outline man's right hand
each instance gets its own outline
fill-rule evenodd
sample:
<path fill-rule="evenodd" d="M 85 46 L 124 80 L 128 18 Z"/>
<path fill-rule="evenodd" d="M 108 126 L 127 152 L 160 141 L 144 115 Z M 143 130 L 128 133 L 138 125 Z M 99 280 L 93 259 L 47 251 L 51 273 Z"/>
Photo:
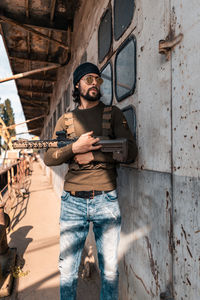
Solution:
<path fill-rule="evenodd" d="M 92 146 L 96 143 L 101 139 L 92 137 L 93 131 L 91 131 L 81 135 L 77 141 L 72 144 L 72 150 L 74 154 L 83 153 L 85 153 L 91 151 L 100 149 L 102 146 L 100 145 L 96 146 Z"/>

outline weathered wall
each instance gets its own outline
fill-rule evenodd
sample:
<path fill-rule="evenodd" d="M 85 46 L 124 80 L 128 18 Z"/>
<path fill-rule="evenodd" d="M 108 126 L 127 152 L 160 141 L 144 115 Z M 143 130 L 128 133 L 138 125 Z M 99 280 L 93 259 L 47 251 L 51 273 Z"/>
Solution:
<path fill-rule="evenodd" d="M 200 161 L 199 156 L 199 113 L 200 109 L 198 84 L 199 78 L 199 42 L 198 38 L 200 5 L 194 0 L 188 2 L 145 0 L 138 0 L 131 26 L 118 41 L 113 41 L 113 48 L 109 58 L 113 66 L 114 64 L 116 51 L 123 41 L 131 34 L 135 35 L 137 42 L 137 78 L 136 89 L 133 95 L 119 103 L 114 99 L 114 103 L 121 108 L 131 104 L 135 106 L 137 119 L 137 141 L 139 149 L 139 155 L 136 163 L 128 167 L 123 166 L 119 169 L 118 188 L 123 221 L 119 258 L 120 262 L 120 300 L 143 300 L 160 299 L 160 293 L 170 289 L 174 286 L 174 300 L 184 299 L 197 300 L 200 294 L 199 285 L 199 253 L 200 247 L 199 238 L 200 226 L 199 222 L 200 216 L 198 201 L 200 195 L 199 176 Z M 81 61 L 83 55 L 87 50 L 87 60 L 96 63 L 98 50 L 98 28 L 101 17 L 110 1 L 85 1 L 76 15 L 72 43 L 72 57 L 70 63 L 59 72 L 51 105 L 51 112 L 45 123 L 48 124 L 58 102 L 69 84 L 71 85 L 73 70 Z M 177 36 L 181 31 L 184 36 L 183 42 L 175 47 L 171 59 L 167 61 L 164 55 L 159 54 L 158 50 L 159 40 L 166 39 L 172 33 Z M 68 166 L 64 165 L 48 170 L 55 188 L 60 195 L 62 189 L 63 177 Z M 108 59 L 108 57 L 98 66 L 102 67 Z M 75 107 L 71 100 L 70 108 Z"/>
<path fill-rule="evenodd" d="M 199 299 L 200 291 L 200 274 L 199 270 L 200 266 L 200 209 L 199 205 L 200 193 L 200 107 L 199 73 L 200 59 L 199 53 L 200 45 L 199 33 L 200 29 L 199 15 L 200 11 L 200 3 L 194 0 L 190 1 L 180 1 L 179 5 L 173 0 L 171 4 L 174 18 L 174 29 L 176 33 L 182 32 L 185 35 L 180 46 L 175 48 L 172 58 L 172 98 L 173 112 L 172 116 L 173 130 L 173 192 L 174 214 L 174 240 L 175 244 L 174 259 L 174 286 L 176 299 Z"/>
<path fill-rule="evenodd" d="M 123 217 L 121 244 L 121 250 L 124 256 L 120 255 L 120 269 L 121 273 L 120 282 L 120 299 L 133 299 L 142 300 L 151 299 L 160 299 L 160 292 L 166 290 L 166 285 L 172 283 L 172 276 L 171 239 L 172 235 L 171 220 L 172 217 L 171 206 L 172 193 L 171 188 L 171 174 L 149 171 L 141 171 L 130 168 L 121 168 L 119 171 L 119 196 L 121 209 Z"/>
<path fill-rule="evenodd" d="M 125 101 L 132 104 L 136 107 L 137 123 L 137 140 L 139 148 L 138 171 L 122 167 L 119 171 L 119 177 L 118 186 L 123 219 L 121 248 L 125 247 L 125 252 L 120 262 L 120 299 L 132 300 L 149 299 L 160 299 L 160 293 L 165 291 L 172 282 L 172 214 L 171 167 L 171 66 L 169 61 L 158 53 L 158 44 L 160 39 L 165 39 L 169 32 L 170 12 L 169 1 L 153 1 L 149 2 L 143 1 L 138 1 L 139 6 L 133 20 L 134 32 L 137 42 L 137 87 L 134 95 Z M 126 247 L 126 237 L 131 239 L 131 235 L 134 240 Z M 121 107 L 126 104 L 120 103 Z M 137 239 L 138 230 L 140 234 Z"/>

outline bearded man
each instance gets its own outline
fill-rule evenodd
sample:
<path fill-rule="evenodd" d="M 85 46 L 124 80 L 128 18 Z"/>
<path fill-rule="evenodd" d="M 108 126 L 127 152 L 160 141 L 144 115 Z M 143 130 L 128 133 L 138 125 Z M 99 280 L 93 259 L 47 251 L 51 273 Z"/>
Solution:
<path fill-rule="evenodd" d="M 127 162 L 133 162 L 137 154 L 137 148 L 136 143 L 123 114 L 116 106 L 105 106 L 101 101 L 100 85 L 103 81 L 98 67 L 90 62 L 87 62 L 78 66 L 73 74 L 74 91 L 73 92 L 74 102 L 78 105 L 74 110 L 61 116 L 57 123 L 54 131 L 53 138 L 56 138 L 56 131 L 65 130 L 69 138 L 78 137 L 78 140 L 71 144 L 59 149 L 48 149 L 44 157 L 44 161 L 47 166 L 54 166 L 69 162 L 69 168 L 64 181 L 64 189 L 61 199 L 60 228 L 60 255 L 59 259 L 60 279 L 60 300 L 75 300 L 79 267 L 83 248 L 89 229 L 90 222 L 93 222 L 93 229 L 96 242 L 99 266 L 101 273 L 101 289 L 100 300 L 118 300 L 118 264 L 117 257 L 121 223 L 121 217 L 116 188 L 116 166 L 117 162 L 113 158 L 112 153 L 105 153 L 101 151 L 101 145 L 96 145 L 99 140 L 98 136 L 104 136 L 111 139 L 120 138 L 126 138 L 128 141 L 128 153 Z"/>

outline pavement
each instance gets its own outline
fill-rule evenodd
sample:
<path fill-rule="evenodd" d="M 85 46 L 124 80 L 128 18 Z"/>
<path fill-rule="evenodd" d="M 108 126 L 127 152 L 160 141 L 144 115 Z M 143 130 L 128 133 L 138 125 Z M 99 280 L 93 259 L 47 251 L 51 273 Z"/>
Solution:
<path fill-rule="evenodd" d="M 52 188 L 38 161 L 33 164 L 33 171 L 32 175 L 27 177 L 26 187 L 22 197 L 18 197 L 16 201 L 12 204 L 12 208 L 10 214 L 11 220 L 10 231 L 8 235 L 9 247 L 16 247 L 18 256 L 16 268 L 13 272 L 15 276 L 12 293 L 9 297 L 5 297 L 4 300 L 59 300 L 59 274 L 58 267 L 59 245 L 59 226 L 60 200 Z M 98 300 L 100 290 L 99 275 L 95 268 L 92 269 L 92 273 L 90 278 L 82 279 L 83 257 L 79 273 L 79 278 L 77 294 L 77 300 Z"/>

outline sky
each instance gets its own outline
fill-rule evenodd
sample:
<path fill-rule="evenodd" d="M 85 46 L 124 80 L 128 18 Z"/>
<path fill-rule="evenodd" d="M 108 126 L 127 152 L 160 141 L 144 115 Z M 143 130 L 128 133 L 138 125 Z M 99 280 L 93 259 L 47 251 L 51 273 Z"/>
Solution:
<path fill-rule="evenodd" d="M 3 103 L 8 98 L 11 102 L 12 107 L 14 112 L 15 122 L 16 124 L 25 121 L 25 119 L 21 103 L 18 94 L 15 82 L 14 80 L 13 80 L 2 83 L 0 83 L 0 103 Z M 13 75 L 4 45 L 1 35 L 0 36 L 0 78 L 2 79 Z M 16 132 L 18 133 L 25 132 L 28 130 L 26 124 L 16 126 Z M 17 138 L 21 137 L 22 138 L 26 138 L 30 139 L 32 137 L 28 134 L 24 134 L 22 135 L 17 135 Z"/>

